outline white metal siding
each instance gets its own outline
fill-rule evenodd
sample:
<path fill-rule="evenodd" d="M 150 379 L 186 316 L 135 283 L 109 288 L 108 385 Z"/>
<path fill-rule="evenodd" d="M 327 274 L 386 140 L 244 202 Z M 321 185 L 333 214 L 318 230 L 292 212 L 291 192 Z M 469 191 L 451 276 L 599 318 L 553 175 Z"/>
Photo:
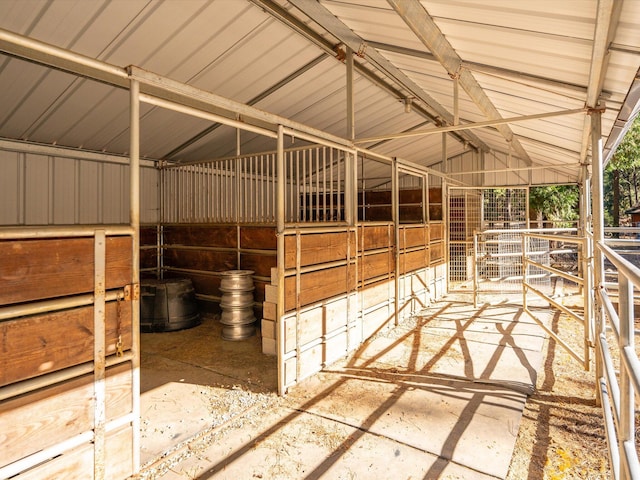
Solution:
<path fill-rule="evenodd" d="M 0 225 L 60 225 L 83 224 L 129 224 L 129 166 L 125 163 L 113 163 L 20 152 L 0 150 Z M 155 223 L 158 219 L 158 171 L 147 165 L 141 169 L 141 223 Z"/>

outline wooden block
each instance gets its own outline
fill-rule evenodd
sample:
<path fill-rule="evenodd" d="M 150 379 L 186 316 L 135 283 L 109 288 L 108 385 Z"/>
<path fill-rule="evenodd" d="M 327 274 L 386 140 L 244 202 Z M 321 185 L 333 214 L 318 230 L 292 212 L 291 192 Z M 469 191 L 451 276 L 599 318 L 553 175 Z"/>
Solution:
<path fill-rule="evenodd" d="M 261 321 L 261 334 L 263 338 L 276 339 L 275 321 L 263 318 Z"/>
<path fill-rule="evenodd" d="M 277 267 L 273 267 L 275 268 L 271 268 L 271 284 L 275 286 L 279 285 L 278 284 L 278 271 Z"/>
<path fill-rule="evenodd" d="M 92 292 L 94 287 L 94 238 L 71 238 L 69 239 L 36 239 L 1 241 L 0 248 L 0 305 L 4 305 L 70 295 Z M 106 237 L 106 288 L 111 289 L 131 283 L 132 261 L 132 246 L 130 237 Z"/>
<path fill-rule="evenodd" d="M 272 304 L 277 304 L 278 298 L 278 287 L 273 285 L 265 285 L 265 302 L 274 303 Z"/>
<path fill-rule="evenodd" d="M 38 451 L 52 446 L 66 439 L 91 429 L 93 420 L 93 375 L 86 375 L 81 377 L 4 401 L 0 403 L 0 444 L 4 446 L 0 451 L 0 465 L 5 465 Z M 107 369 L 106 390 L 106 407 L 107 419 L 113 419 L 130 412 L 132 407 L 131 398 L 132 379 L 131 364 L 127 363 Z"/>
<path fill-rule="evenodd" d="M 276 340 L 274 339 L 262 337 L 262 350 L 263 354 L 270 355 L 277 355 L 277 349 Z"/>
<path fill-rule="evenodd" d="M 270 320 L 277 320 L 277 304 L 272 302 L 265 302 L 267 301 L 263 302 L 263 318 Z"/>
<path fill-rule="evenodd" d="M 5 385 L 59 370 L 93 360 L 93 342 L 94 320 L 93 307 L 89 306 L 31 316 L 0 322 L 0 336 L 3 340 L 2 354 L 0 356 L 0 386 Z M 107 355 L 114 355 L 118 326 L 118 308 L 116 302 L 107 302 L 106 307 L 106 339 Z M 130 350 L 132 342 L 131 321 L 131 302 L 120 302 L 120 330 L 125 350 Z"/>

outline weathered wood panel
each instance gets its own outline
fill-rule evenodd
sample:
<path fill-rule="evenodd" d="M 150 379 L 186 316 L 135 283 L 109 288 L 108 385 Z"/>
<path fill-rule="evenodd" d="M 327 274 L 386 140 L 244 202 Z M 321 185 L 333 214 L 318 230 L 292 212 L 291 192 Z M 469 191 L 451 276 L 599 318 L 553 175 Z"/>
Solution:
<path fill-rule="evenodd" d="M 444 243 L 432 243 L 430 246 L 430 265 L 436 265 L 442 263 L 444 260 Z"/>
<path fill-rule="evenodd" d="M 405 248 L 425 245 L 427 237 L 426 230 L 424 224 L 419 226 L 411 227 L 407 226 L 401 227 L 400 232 L 400 249 Z"/>
<path fill-rule="evenodd" d="M 442 188 L 440 187 L 433 187 L 429 189 L 428 193 L 429 197 L 429 203 L 434 203 L 441 204 L 442 202 Z"/>
<path fill-rule="evenodd" d="M 85 480 L 92 477 L 93 465 L 93 449 L 89 445 L 77 448 L 13 478 L 17 480 L 39 480 L 46 479 Z M 126 426 L 106 434 L 105 445 L 105 456 L 107 460 L 105 466 L 105 478 L 112 479 L 120 479 L 129 478 L 133 473 L 133 431 L 131 426 Z"/>
<path fill-rule="evenodd" d="M 360 237 L 359 248 L 362 250 L 372 250 L 392 246 L 394 243 L 393 229 L 386 225 L 376 225 L 372 226 L 360 226 Z"/>
<path fill-rule="evenodd" d="M 204 250 L 180 249 L 173 249 L 169 248 L 164 251 L 164 264 L 169 267 L 181 268 L 217 272 L 237 269 L 237 257 L 236 252 Z"/>
<path fill-rule="evenodd" d="M 394 269 L 394 263 L 395 261 L 391 251 L 383 252 L 371 255 L 363 255 L 360 261 L 360 280 L 362 281 L 390 274 L 393 275 Z"/>
<path fill-rule="evenodd" d="M 366 339 L 384 328 L 391 322 L 393 322 L 393 313 L 389 311 L 387 307 L 385 306 L 369 312 L 364 316 L 363 323 L 363 337 Z"/>
<path fill-rule="evenodd" d="M 140 236 L 139 240 L 141 245 L 157 245 L 157 230 L 155 226 L 151 227 L 140 227 Z"/>
<path fill-rule="evenodd" d="M 307 273 L 300 275 L 300 291 L 296 292 L 296 277 L 294 276 L 285 278 L 285 310 L 288 311 L 296 308 L 296 293 L 297 294 L 300 306 L 304 306 L 346 293 L 354 288 L 354 280 L 353 269 L 348 269 L 347 266 L 341 266 Z"/>
<path fill-rule="evenodd" d="M 180 272 L 166 271 L 164 275 L 165 278 L 187 278 L 191 279 L 195 292 L 200 294 L 217 296 L 221 294 L 219 288 L 220 284 L 220 280 L 219 276 L 204 273 L 200 274 L 191 272 L 187 273 Z"/>
<path fill-rule="evenodd" d="M 271 274 L 271 269 L 277 266 L 277 260 L 276 251 L 274 251 L 272 255 L 240 252 L 240 269 L 254 271 L 256 275 L 270 278 Z"/>
<path fill-rule="evenodd" d="M 139 258 L 140 268 L 157 268 L 157 249 L 141 249 Z"/>
<path fill-rule="evenodd" d="M 236 248 L 238 244 L 237 237 L 237 227 L 226 225 L 172 225 L 164 227 L 164 244 L 219 247 Z"/>
<path fill-rule="evenodd" d="M 92 429 L 93 419 L 93 375 L 87 375 L 1 402 L 0 409 L 0 465 L 6 465 L 43 449 L 48 448 L 69 438 Z M 106 409 L 107 419 L 117 418 L 130 412 L 132 407 L 131 399 L 132 379 L 130 362 L 107 369 L 106 385 Z M 42 478 L 55 478 L 47 476 Z"/>
<path fill-rule="evenodd" d="M 324 233 L 304 234 L 300 236 L 300 265 L 304 266 L 312 265 L 347 259 L 348 237 L 347 232 L 335 232 L 333 233 Z M 297 242 L 297 237 L 292 235 L 285 237 L 285 268 L 290 269 L 296 267 Z M 352 256 L 356 252 L 352 250 Z"/>
<path fill-rule="evenodd" d="M 366 310 L 374 306 L 390 300 L 394 293 L 394 287 L 393 280 L 384 280 L 362 287 L 362 309 Z"/>
<path fill-rule="evenodd" d="M 276 228 L 268 226 L 240 226 L 240 247 L 246 249 L 277 250 L 277 243 Z"/>
<path fill-rule="evenodd" d="M 399 260 L 400 264 L 400 269 L 401 273 L 406 273 L 425 268 L 428 264 L 428 254 L 427 250 L 416 250 L 418 251 L 406 252 L 401 252 Z"/>
<path fill-rule="evenodd" d="M 5 385 L 93 360 L 93 334 L 94 330 L 93 307 L 88 306 L 68 310 L 38 315 L 0 322 L 0 386 Z M 106 339 L 107 355 L 114 354 L 119 323 L 124 349 L 131 349 L 131 302 L 122 301 L 120 305 L 120 323 L 118 319 L 118 308 L 115 301 L 106 304 Z"/>
<path fill-rule="evenodd" d="M 37 239 L 0 241 L 0 305 L 24 302 L 91 292 L 94 288 L 94 238 L 72 238 L 68 239 Z M 132 278 L 132 245 L 130 237 L 107 237 L 106 242 L 106 289 L 118 288 L 130 283 Z"/>
<path fill-rule="evenodd" d="M 429 227 L 430 229 L 430 241 L 433 242 L 438 242 L 443 240 L 444 238 L 444 225 L 441 223 L 430 223 Z"/>

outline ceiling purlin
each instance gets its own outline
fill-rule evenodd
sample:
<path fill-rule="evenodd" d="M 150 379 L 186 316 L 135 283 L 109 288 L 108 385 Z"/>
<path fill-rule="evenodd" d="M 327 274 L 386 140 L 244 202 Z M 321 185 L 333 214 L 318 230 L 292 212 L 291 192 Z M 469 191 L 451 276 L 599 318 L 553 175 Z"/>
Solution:
<path fill-rule="evenodd" d="M 429 50 L 451 76 L 457 76 L 460 85 L 474 102 L 490 120 L 494 120 L 502 118 L 500 114 L 471 72 L 463 68 L 463 63 L 461 58 L 440 30 L 433 19 L 418 0 L 387 0 L 392 7 L 418 38 Z M 503 137 L 510 143 L 516 155 L 531 164 L 530 157 L 508 125 L 499 125 L 498 129 Z"/>
<path fill-rule="evenodd" d="M 383 75 L 400 88 L 407 91 L 408 95 L 423 104 L 424 111 L 428 113 L 428 118 L 432 119 L 436 125 L 453 125 L 453 115 L 374 48 L 368 46 L 367 41 L 357 35 L 347 26 L 316 0 L 288 0 L 291 4 L 333 36 L 340 42 L 359 54 L 375 67 L 375 71 Z M 470 132 L 459 132 L 455 135 L 461 142 L 469 144 L 473 148 L 487 151 L 491 148 L 476 135 Z M 279 19 L 287 23 L 291 14 L 270 0 L 250 0 L 255 4 L 260 5 L 269 11 L 278 11 Z M 298 30 L 303 23 L 296 19 L 295 29 Z M 362 65 L 357 62 L 355 64 L 361 73 Z M 369 72 L 368 78 L 372 79 L 377 76 Z M 304 36 L 310 37 L 307 31 Z M 389 87 L 393 90 L 398 90 L 394 87 Z M 389 92 L 388 84 L 385 88 Z M 413 105 L 414 109 L 417 103 Z"/>

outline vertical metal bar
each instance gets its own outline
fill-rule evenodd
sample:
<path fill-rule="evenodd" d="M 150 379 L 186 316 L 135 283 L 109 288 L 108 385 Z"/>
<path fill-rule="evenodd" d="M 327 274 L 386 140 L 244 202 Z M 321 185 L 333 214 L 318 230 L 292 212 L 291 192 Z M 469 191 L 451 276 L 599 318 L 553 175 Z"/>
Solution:
<path fill-rule="evenodd" d="M 394 284 L 394 293 L 395 297 L 394 310 L 394 315 L 395 325 L 399 325 L 399 303 L 400 299 L 399 294 L 400 270 L 400 238 L 399 225 L 400 221 L 399 216 L 399 188 L 398 184 L 399 180 L 398 165 L 397 158 L 394 156 L 392 166 L 392 193 L 391 197 L 392 205 L 392 219 L 394 230 Z"/>
<path fill-rule="evenodd" d="M 338 216 L 339 220 L 344 220 L 346 216 L 342 213 L 343 205 L 343 200 L 342 195 L 344 190 L 342 187 L 342 180 L 341 176 L 342 168 L 345 166 L 346 154 L 345 152 L 339 152 L 338 158 L 337 173 L 337 208 Z M 342 155 L 342 159 L 340 158 Z"/>
<path fill-rule="evenodd" d="M 339 220 L 338 216 L 334 215 L 334 183 L 333 172 L 334 152 L 334 148 L 331 148 L 330 151 L 329 166 L 330 188 L 330 193 L 329 191 L 330 199 L 330 206 L 329 210 L 330 214 L 332 220 Z"/>
<path fill-rule="evenodd" d="M 353 73 L 354 69 L 354 65 L 353 50 L 347 46 L 346 51 L 345 66 L 346 64 L 346 87 L 347 99 L 346 97 L 347 107 L 346 109 L 347 113 L 347 139 L 351 140 L 355 140 L 355 116 L 354 91 L 354 77 Z"/>
<path fill-rule="evenodd" d="M 604 219 L 603 206 L 604 202 L 603 185 L 603 163 L 602 148 L 601 125 L 601 113 L 597 110 L 590 111 L 591 119 L 592 161 L 592 177 L 591 191 L 593 242 L 593 272 L 594 278 L 592 284 L 594 289 L 602 288 L 604 281 L 604 263 L 602 251 L 597 246 L 599 242 L 604 242 Z M 596 330 L 596 338 L 600 338 L 600 336 L 604 331 L 604 314 L 599 295 L 594 295 L 595 302 L 593 312 L 595 316 Z M 600 362 L 596 362 L 596 378 L 600 378 L 603 374 Z"/>
<path fill-rule="evenodd" d="M 322 209 L 323 213 L 323 221 L 330 221 L 330 217 L 327 211 L 327 190 L 326 186 L 327 170 L 326 164 L 327 156 L 327 148 L 331 148 L 325 146 L 322 151 L 323 151 L 322 165 L 323 175 L 322 197 L 323 201 Z"/>
<path fill-rule="evenodd" d="M 286 394 L 285 361 L 285 327 L 283 318 L 285 309 L 285 299 L 284 278 L 285 266 L 284 262 L 285 258 L 285 239 L 284 235 L 285 223 L 285 182 L 286 180 L 284 166 L 284 140 L 283 125 L 278 125 L 277 152 L 277 166 L 276 164 L 277 184 L 276 222 L 277 230 L 277 267 L 278 275 L 276 317 L 277 335 L 276 333 L 277 359 L 278 389 L 278 393 L 281 397 Z"/>
<path fill-rule="evenodd" d="M 320 168 L 319 164 L 320 160 L 320 150 L 317 146 L 315 149 L 315 190 L 316 192 L 315 221 L 320 221 Z"/>
<path fill-rule="evenodd" d="M 96 230 L 94 246 L 94 442 L 94 471 L 93 478 L 97 480 L 105 479 L 105 440 L 106 406 L 106 328 L 105 311 L 106 283 L 105 279 L 106 271 L 106 241 L 105 230 Z"/>
<path fill-rule="evenodd" d="M 307 206 L 307 200 L 306 187 L 307 183 L 306 176 L 306 170 L 307 172 L 306 164 L 307 150 L 302 150 L 302 164 L 303 168 L 301 176 L 302 178 L 302 212 L 300 220 L 303 222 L 307 220 L 307 216 L 306 212 Z"/>
<path fill-rule="evenodd" d="M 618 445 L 623 461 L 623 465 L 628 465 L 630 460 L 627 456 L 624 446 L 625 442 L 631 442 L 635 444 L 634 405 L 635 396 L 634 389 L 630 376 L 632 374 L 621 357 L 619 379 L 620 389 L 620 416 L 618 428 Z M 634 348 L 634 315 L 633 284 L 624 274 L 618 273 L 619 290 L 619 318 L 620 322 L 619 343 L 620 357 L 627 347 Z M 621 478 L 630 480 L 628 469 L 624 467 L 620 470 Z"/>
<path fill-rule="evenodd" d="M 459 78 L 458 74 L 453 76 L 453 111 L 454 117 L 453 124 L 458 126 L 459 122 Z"/>
<path fill-rule="evenodd" d="M 132 355 L 132 402 L 133 418 L 132 423 L 133 447 L 132 460 L 134 473 L 139 471 L 140 465 L 140 370 L 140 317 L 139 284 L 140 222 L 140 120 L 139 95 L 139 83 L 132 79 L 130 89 L 130 169 L 130 220 L 133 231 L 132 246 L 132 283 L 134 287 L 131 303 Z"/>
<path fill-rule="evenodd" d="M 478 298 L 479 294 L 478 287 L 478 268 L 477 264 L 478 252 L 478 248 L 479 244 L 478 239 L 479 233 L 476 231 L 474 231 L 473 240 L 473 280 L 473 296 L 474 308 L 478 308 Z"/>
<path fill-rule="evenodd" d="M 265 163 L 265 155 L 261 155 L 260 160 L 261 164 L 260 181 L 260 202 L 261 208 L 260 215 L 260 219 L 262 222 L 266 221 L 266 212 L 265 208 L 266 200 L 266 184 Z"/>

